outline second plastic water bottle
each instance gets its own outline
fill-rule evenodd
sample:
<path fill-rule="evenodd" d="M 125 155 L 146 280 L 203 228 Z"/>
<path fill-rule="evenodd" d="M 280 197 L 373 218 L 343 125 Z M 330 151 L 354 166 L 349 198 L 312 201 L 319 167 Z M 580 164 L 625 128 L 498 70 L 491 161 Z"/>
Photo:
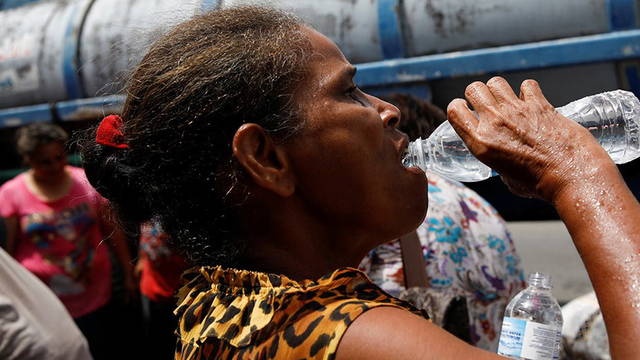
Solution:
<path fill-rule="evenodd" d="M 583 98 L 556 109 L 561 114 L 576 121 L 589 129 L 617 164 L 622 164 L 640 157 L 640 102 L 633 93 L 621 90 L 616 90 Z M 481 181 L 496 174 L 492 170 L 473 156 L 464 143 L 453 129 L 448 121 L 442 124 L 426 139 L 419 139 L 411 143 L 403 160 L 405 167 L 416 166 L 426 171 L 430 170 L 452 179 L 465 182 Z"/>
<path fill-rule="evenodd" d="M 548 360 L 559 358 L 561 339 L 561 334 L 563 322 L 561 309 L 558 303 L 551 293 L 551 284 L 550 277 L 544 274 L 536 272 L 529 275 L 529 286 L 517 294 L 510 302 L 505 311 L 499 342 L 498 354 L 515 359 Z"/>

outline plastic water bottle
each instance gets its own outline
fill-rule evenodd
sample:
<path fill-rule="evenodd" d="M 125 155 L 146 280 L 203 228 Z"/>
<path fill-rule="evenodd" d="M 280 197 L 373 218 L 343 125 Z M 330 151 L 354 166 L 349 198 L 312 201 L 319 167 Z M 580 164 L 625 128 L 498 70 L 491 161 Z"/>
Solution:
<path fill-rule="evenodd" d="M 616 90 L 586 97 L 575 101 L 556 109 L 559 113 L 581 124 L 589 129 L 603 147 L 617 164 L 622 164 L 640 157 L 640 102 L 633 93 L 622 90 Z M 471 182 L 484 180 L 496 174 L 493 170 L 475 158 L 451 126 L 449 122 L 445 121 L 426 139 L 418 139 L 410 143 L 406 154 L 403 159 L 403 166 L 408 167 L 417 166 L 425 171 L 430 170 L 452 179 L 464 182 Z"/>
<path fill-rule="evenodd" d="M 551 292 L 551 284 L 550 277 L 538 272 L 530 274 L 528 287 L 517 294 L 506 307 L 499 341 L 498 354 L 516 359 L 546 360 L 559 358 L 561 339 L 561 334 L 563 322 L 561 308 Z"/>

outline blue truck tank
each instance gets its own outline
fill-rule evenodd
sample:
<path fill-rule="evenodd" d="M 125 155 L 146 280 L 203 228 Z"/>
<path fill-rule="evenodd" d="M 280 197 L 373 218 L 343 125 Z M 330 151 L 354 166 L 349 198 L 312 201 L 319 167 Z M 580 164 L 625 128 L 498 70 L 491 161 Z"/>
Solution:
<path fill-rule="evenodd" d="M 558 106 L 594 93 L 621 88 L 640 94 L 640 30 L 638 26 L 640 0 L 566 0 L 560 1 L 490 0 L 270 0 L 271 5 L 293 12 L 336 42 L 350 61 L 358 66 L 357 84 L 371 93 L 410 92 L 445 107 L 451 99 L 462 96 L 465 86 L 475 80 L 485 80 L 496 74 L 503 75 L 516 87 L 524 78 L 537 78 L 551 103 Z M 152 41 L 175 24 L 207 10 L 255 2 L 245 0 L 0 0 L 0 153 L 0 183 L 16 173 L 19 162 L 13 152 L 12 134 L 18 126 L 37 121 L 56 121 L 71 130 L 80 129 L 107 113 L 119 111 L 123 100 L 121 93 L 128 75 Z M 514 199 L 496 179 L 473 184 L 474 188 L 505 214 L 527 217 L 537 205 Z M 640 189 L 640 171 L 632 164 L 622 171 L 632 186 Z"/>

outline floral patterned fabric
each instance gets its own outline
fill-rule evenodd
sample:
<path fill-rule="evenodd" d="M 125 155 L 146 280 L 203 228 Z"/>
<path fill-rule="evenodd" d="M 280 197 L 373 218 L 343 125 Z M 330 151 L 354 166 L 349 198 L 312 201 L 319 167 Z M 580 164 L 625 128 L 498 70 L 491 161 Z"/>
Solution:
<path fill-rule="evenodd" d="M 492 206 L 472 190 L 461 184 L 430 173 L 428 177 L 428 187 L 429 209 L 426 218 L 417 230 L 422 247 L 429 284 L 428 290 L 435 301 L 433 308 L 444 311 L 453 300 L 460 297 L 466 298 L 471 344 L 496 352 L 504 310 L 510 299 L 525 286 L 524 275 L 520 260 L 504 221 Z M 361 263 L 360 268 L 367 273 L 371 280 L 393 296 L 400 296 L 405 289 L 404 274 L 399 240 L 375 248 Z"/>

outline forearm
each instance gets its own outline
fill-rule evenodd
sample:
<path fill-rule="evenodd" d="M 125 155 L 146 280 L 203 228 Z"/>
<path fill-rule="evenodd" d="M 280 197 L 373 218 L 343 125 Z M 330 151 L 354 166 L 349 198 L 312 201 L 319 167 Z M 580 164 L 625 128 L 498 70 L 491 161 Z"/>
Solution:
<path fill-rule="evenodd" d="M 569 231 L 588 272 L 599 301 L 606 324 L 613 358 L 634 358 L 637 354 L 637 345 L 640 340 L 640 255 L 640 205 L 628 188 L 614 164 L 604 164 L 592 175 L 588 174 L 566 185 L 562 191 L 557 193 L 553 200 L 557 211 Z"/>

